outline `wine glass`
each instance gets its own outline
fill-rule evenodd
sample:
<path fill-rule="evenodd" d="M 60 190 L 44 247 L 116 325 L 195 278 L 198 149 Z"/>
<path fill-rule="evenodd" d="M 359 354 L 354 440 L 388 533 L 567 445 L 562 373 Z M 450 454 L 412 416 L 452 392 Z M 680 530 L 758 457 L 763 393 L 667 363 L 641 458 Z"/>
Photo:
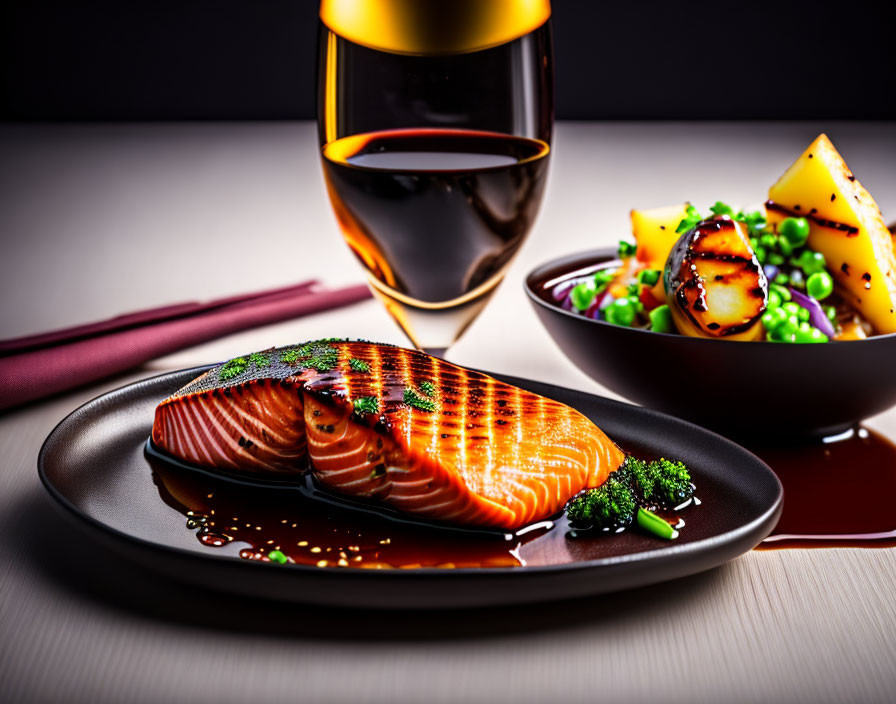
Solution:
<path fill-rule="evenodd" d="M 320 8 L 318 99 L 318 129 L 326 187 L 346 242 L 366 269 L 372 290 L 416 347 L 441 357 L 484 307 L 528 233 L 539 208 L 547 176 L 553 120 L 553 64 L 549 0 L 402 0 L 322 0 Z"/>

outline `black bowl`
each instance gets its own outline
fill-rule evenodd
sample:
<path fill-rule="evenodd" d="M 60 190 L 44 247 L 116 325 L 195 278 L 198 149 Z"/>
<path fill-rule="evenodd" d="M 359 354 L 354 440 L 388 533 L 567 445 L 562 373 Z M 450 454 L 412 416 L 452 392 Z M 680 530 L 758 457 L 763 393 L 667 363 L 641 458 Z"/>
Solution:
<path fill-rule="evenodd" d="M 737 438 L 781 440 L 834 434 L 896 404 L 896 333 L 861 340 L 811 344 L 787 344 L 704 339 L 617 326 L 563 310 L 551 296 L 551 280 L 616 259 L 614 250 L 598 249 L 555 259 L 534 269 L 526 278 L 526 291 L 540 319 L 565 354 L 584 372 L 607 388 L 635 402 L 700 424 Z"/>

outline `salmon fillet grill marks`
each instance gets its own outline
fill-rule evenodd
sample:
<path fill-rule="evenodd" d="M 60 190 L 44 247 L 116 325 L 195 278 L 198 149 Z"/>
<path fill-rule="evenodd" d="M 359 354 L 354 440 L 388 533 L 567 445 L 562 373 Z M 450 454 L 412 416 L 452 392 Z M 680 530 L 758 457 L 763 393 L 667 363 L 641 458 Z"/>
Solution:
<path fill-rule="evenodd" d="M 270 477 L 311 472 L 322 487 L 353 498 L 368 499 L 420 518 L 465 526 L 512 530 L 556 514 L 579 491 L 601 485 L 625 456 L 590 420 L 570 407 L 413 350 L 372 343 L 323 341 L 253 354 L 215 367 L 159 404 L 151 436 L 156 445 L 178 459 L 211 468 Z"/>

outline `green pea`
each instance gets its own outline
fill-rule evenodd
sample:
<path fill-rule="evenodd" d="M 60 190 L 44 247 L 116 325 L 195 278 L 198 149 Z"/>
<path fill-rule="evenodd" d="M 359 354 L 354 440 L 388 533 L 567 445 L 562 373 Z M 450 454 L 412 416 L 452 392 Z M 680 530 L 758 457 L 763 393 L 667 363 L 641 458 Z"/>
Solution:
<path fill-rule="evenodd" d="M 778 249 L 783 256 L 788 257 L 792 255 L 794 248 L 790 241 L 783 237 L 779 237 L 777 243 Z"/>
<path fill-rule="evenodd" d="M 755 252 L 756 249 L 759 245 L 759 239 L 755 237 L 750 237 L 749 240 L 750 248 Z"/>
<path fill-rule="evenodd" d="M 810 318 L 810 312 L 806 309 L 801 307 L 797 315 L 801 321 L 808 322 Z"/>
<path fill-rule="evenodd" d="M 641 284 L 652 287 L 656 285 L 659 280 L 661 273 L 659 270 L 653 269 L 646 269 L 638 272 L 638 280 Z"/>
<path fill-rule="evenodd" d="M 268 553 L 268 557 L 272 562 L 276 562 L 280 564 L 285 564 L 288 560 L 287 556 L 279 550 L 273 550 Z"/>
<path fill-rule="evenodd" d="M 783 310 L 792 315 L 798 315 L 801 310 L 803 310 L 801 306 L 794 302 L 787 302 L 782 305 Z"/>
<path fill-rule="evenodd" d="M 650 311 L 649 316 L 651 330 L 664 333 L 671 333 L 675 332 L 674 322 L 673 321 L 671 311 L 668 305 L 662 305 Z"/>
<path fill-rule="evenodd" d="M 768 255 L 768 263 L 776 266 L 780 266 L 784 264 L 786 260 L 784 256 L 776 252 L 773 252 Z"/>
<path fill-rule="evenodd" d="M 592 303 L 597 292 L 597 288 L 593 280 L 589 280 L 575 286 L 570 293 L 570 299 L 575 308 L 579 310 L 586 310 Z"/>
<path fill-rule="evenodd" d="M 771 342 L 785 342 L 785 338 L 783 332 L 778 328 L 774 328 L 767 331 L 766 339 Z"/>
<path fill-rule="evenodd" d="M 822 253 L 807 250 L 800 258 L 801 260 L 801 267 L 807 276 L 808 275 L 824 271 L 826 268 L 826 259 Z"/>
<path fill-rule="evenodd" d="M 764 264 L 766 260 L 767 256 L 767 250 L 762 246 L 758 246 L 754 248 L 754 252 L 758 261 L 762 264 Z"/>
<path fill-rule="evenodd" d="M 616 273 L 615 269 L 610 270 L 603 269 L 597 271 L 593 276 L 594 283 L 599 288 L 604 287 L 615 279 Z"/>
<path fill-rule="evenodd" d="M 778 238 L 773 234 L 762 234 L 759 240 L 761 245 L 770 249 L 775 248 L 777 244 Z"/>
<path fill-rule="evenodd" d="M 796 315 L 792 315 L 775 329 L 781 332 L 785 338 L 789 338 L 792 342 L 799 330 L 800 320 Z"/>
<path fill-rule="evenodd" d="M 824 343 L 829 341 L 829 337 L 816 328 L 812 328 L 809 341 L 811 343 Z"/>
<path fill-rule="evenodd" d="M 803 289 L 805 285 L 805 277 L 802 271 L 797 269 L 790 272 L 790 285 L 796 288 Z"/>
<path fill-rule="evenodd" d="M 777 308 L 781 306 L 783 302 L 780 296 L 776 291 L 773 290 L 768 293 L 767 309 L 773 309 Z"/>
<path fill-rule="evenodd" d="M 607 322 L 620 326 L 629 327 L 633 324 L 636 316 L 636 310 L 628 298 L 622 298 L 616 300 L 609 306 L 604 311 Z"/>
<path fill-rule="evenodd" d="M 773 308 L 765 312 L 762 317 L 761 320 L 767 330 L 774 330 L 787 320 L 789 316 L 782 308 Z"/>
<path fill-rule="evenodd" d="M 782 272 L 776 275 L 774 279 L 774 283 L 780 286 L 785 287 L 790 283 L 790 277 L 786 274 Z"/>
<path fill-rule="evenodd" d="M 833 292 L 834 285 L 832 277 L 825 271 L 821 271 L 812 274 L 806 281 L 807 293 L 817 300 L 822 300 L 830 296 Z"/>
<path fill-rule="evenodd" d="M 797 336 L 797 342 L 802 343 L 822 343 L 828 341 L 828 337 L 819 330 L 808 323 L 804 322 L 800 326 Z"/>
<path fill-rule="evenodd" d="M 801 217 L 797 218 L 789 217 L 781 221 L 778 227 L 778 234 L 785 238 L 795 247 L 802 246 L 808 239 L 810 232 L 810 228 L 808 220 Z"/>
<path fill-rule="evenodd" d="M 836 323 L 837 319 L 837 310 L 835 306 L 825 306 L 823 310 L 824 310 L 826 316 L 832 323 Z"/>
<path fill-rule="evenodd" d="M 784 286 L 774 283 L 770 284 L 770 290 L 774 291 L 781 297 L 782 301 L 790 301 L 792 297 L 790 290 Z"/>

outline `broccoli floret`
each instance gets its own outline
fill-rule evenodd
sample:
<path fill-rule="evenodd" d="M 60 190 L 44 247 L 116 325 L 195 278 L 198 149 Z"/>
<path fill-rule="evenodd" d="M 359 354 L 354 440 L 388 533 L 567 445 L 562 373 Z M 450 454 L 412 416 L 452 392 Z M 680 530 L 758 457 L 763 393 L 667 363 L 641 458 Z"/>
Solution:
<path fill-rule="evenodd" d="M 629 482 L 639 506 L 646 508 L 672 508 L 691 498 L 694 490 L 689 472 L 683 463 L 671 461 L 665 458 L 648 462 L 629 456 L 615 474 L 619 480 Z"/>
<path fill-rule="evenodd" d="M 694 488 L 690 475 L 685 465 L 681 462 L 674 462 L 664 458 L 648 463 L 648 472 L 651 476 L 653 481 L 651 496 L 657 506 L 670 508 L 679 505 L 693 496 Z"/>
<path fill-rule="evenodd" d="M 611 473 L 605 483 L 599 487 L 582 492 L 567 503 L 566 512 L 572 526 L 583 529 L 590 528 L 606 531 L 614 531 L 629 526 L 637 515 L 641 526 L 663 538 L 677 537 L 677 532 L 662 519 L 651 513 L 650 509 L 671 508 L 680 504 L 693 496 L 694 489 L 689 472 L 683 463 L 663 459 L 647 462 L 629 456 L 617 470 Z M 669 530 L 662 531 L 658 528 L 661 524 Z"/>
<path fill-rule="evenodd" d="M 639 505 L 651 505 L 655 482 L 654 473 L 649 470 L 648 463 L 629 455 L 615 473 L 630 484 Z"/>
<path fill-rule="evenodd" d="M 632 523 L 637 506 L 634 495 L 628 483 L 617 479 L 615 471 L 601 487 L 584 492 L 573 498 L 567 505 L 567 514 L 572 524 L 581 527 L 592 527 L 599 530 L 613 530 L 626 527 Z"/>

